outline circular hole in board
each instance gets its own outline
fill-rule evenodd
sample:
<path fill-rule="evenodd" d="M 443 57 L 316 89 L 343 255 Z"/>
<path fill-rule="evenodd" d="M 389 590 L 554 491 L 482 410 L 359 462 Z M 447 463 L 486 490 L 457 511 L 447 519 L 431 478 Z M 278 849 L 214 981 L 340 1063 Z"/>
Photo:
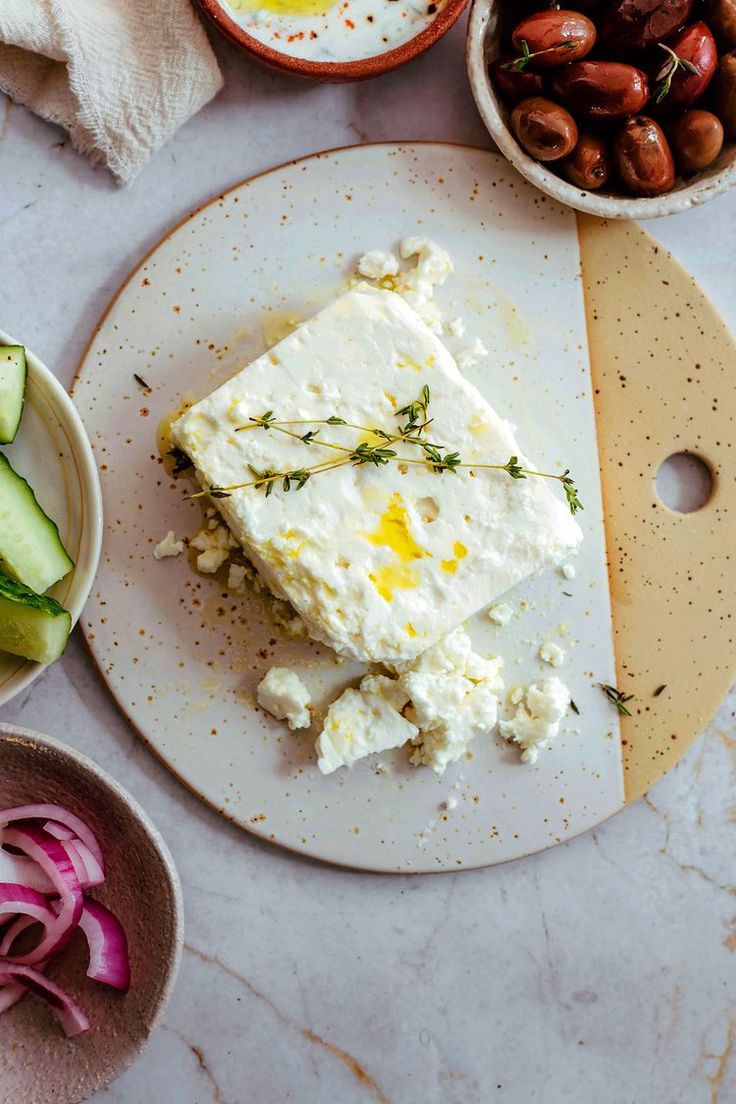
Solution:
<path fill-rule="evenodd" d="M 685 514 L 700 510 L 709 500 L 712 494 L 714 482 L 712 473 L 708 465 L 697 455 L 681 452 L 667 457 L 662 463 L 656 475 L 656 490 L 661 501 L 671 510 Z"/>

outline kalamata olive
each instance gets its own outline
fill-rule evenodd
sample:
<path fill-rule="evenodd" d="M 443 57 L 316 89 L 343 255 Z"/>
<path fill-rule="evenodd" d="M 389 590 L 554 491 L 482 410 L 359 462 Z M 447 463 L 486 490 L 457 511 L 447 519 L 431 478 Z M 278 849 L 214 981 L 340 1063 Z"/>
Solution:
<path fill-rule="evenodd" d="M 724 135 L 723 127 L 719 119 L 711 112 L 694 108 L 669 124 L 667 133 L 678 169 L 684 173 L 698 172 L 706 167 L 716 159 L 723 145 Z"/>
<path fill-rule="evenodd" d="M 534 14 L 518 23 L 512 35 L 512 45 L 519 58 L 529 57 L 528 68 L 545 69 L 587 56 L 594 46 L 596 38 L 596 28 L 589 18 L 576 11 L 545 11 Z"/>
<path fill-rule="evenodd" d="M 694 6 L 694 0 L 617 0 L 604 16 L 600 26 L 600 37 L 608 48 L 624 52 L 645 50 L 674 33 L 689 20 Z"/>
<path fill-rule="evenodd" d="M 675 168 L 672 153 L 663 131 L 653 119 L 638 114 L 623 123 L 614 141 L 614 155 L 617 171 L 627 189 L 639 196 L 656 196 L 672 190 L 675 179 Z"/>
<path fill-rule="evenodd" d="M 726 141 L 736 141 L 736 49 L 722 56 L 718 68 L 715 80 L 715 110 L 724 128 L 724 136 Z"/>
<path fill-rule="evenodd" d="M 513 59 L 505 58 L 498 58 L 490 65 L 490 73 L 495 89 L 503 101 L 511 107 L 522 99 L 536 95 L 541 95 L 543 91 L 543 84 L 541 75 L 528 69 L 519 70 L 513 67 Z"/>
<path fill-rule="evenodd" d="M 649 97 L 649 88 L 646 74 L 633 66 L 616 62 L 592 60 L 584 60 L 563 66 L 554 75 L 551 83 L 554 91 L 575 113 L 591 119 L 613 119 L 636 113 L 644 107 Z"/>
<path fill-rule="evenodd" d="M 668 112 L 688 107 L 701 97 L 714 75 L 717 67 L 718 57 L 715 39 L 705 23 L 697 22 L 682 30 L 666 44 L 660 44 L 663 60 L 659 60 L 653 74 L 653 94 L 656 102 Z"/>
<path fill-rule="evenodd" d="M 728 50 L 736 48 L 736 0 L 706 0 L 705 17 L 719 44 L 722 48 Z"/>
<path fill-rule="evenodd" d="M 590 132 L 582 132 L 573 151 L 560 165 L 560 170 L 565 177 L 582 190 L 595 190 L 603 186 L 610 177 L 610 161 L 608 149 L 604 140 Z"/>
<path fill-rule="evenodd" d="M 519 142 L 532 156 L 541 161 L 552 161 L 560 159 L 571 153 L 577 141 L 578 133 L 575 120 L 563 107 L 546 98 L 537 96 L 525 99 L 514 108 L 511 117 L 511 126 Z"/>

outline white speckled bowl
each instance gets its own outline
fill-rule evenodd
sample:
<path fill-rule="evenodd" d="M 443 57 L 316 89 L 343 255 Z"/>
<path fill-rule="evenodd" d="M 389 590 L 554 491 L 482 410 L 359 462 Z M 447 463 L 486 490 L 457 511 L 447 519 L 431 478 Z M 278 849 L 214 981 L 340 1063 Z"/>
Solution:
<path fill-rule="evenodd" d="M 736 183 L 736 144 L 732 143 L 724 147 L 718 159 L 704 171 L 686 180 L 678 179 L 673 190 L 665 195 L 649 198 L 633 198 L 607 191 L 595 192 L 583 191 L 528 155 L 519 144 L 508 126 L 506 109 L 495 93 L 487 67 L 499 54 L 499 0 L 474 0 L 469 18 L 466 48 L 468 73 L 476 104 L 490 134 L 497 146 L 519 173 L 547 195 L 578 210 L 604 218 L 643 219 L 679 212 L 701 204 L 726 191 Z"/>
<path fill-rule="evenodd" d="M 2 450 L 18 472 L 28 479 L 42 506 L 58 525 L 62 539 L 76 565 L 70 573 L 52 587 L 49 593 L 67 609 L 75 623 L 89 594 L 98 565 L 102 536 L 102 506 L 100 484 L 92 450 L 83 425 L 70 397 L 50 370 L 27 348 L 28 377 L 23 418 L 15 443 Z M 10 700 L 44 671 L 43 665 L 0 651 L 0 705 Z M 0 330 L 0 344 L 17 344 L 21 342 Z"/>
<path fill-rule="evenodd" d="M 52 738 L 12 726 L 0 725 L 0 809 L 41 800 L 65 805 L 88 821 L 100 840 L 107 864 L 107 881 L 92 894 L 113 909 L 125 927 L 130 949 L 132 984 L 126 995 L 86 978 L 86 950 L 82 937 L 75 935 L 69 948 L 48 969 L 49 976 L 69 989 L 90 1017 L 92 1029 L 82 1036 L 68 1040 L 48 1008 L 30 995 L 0 1016 L 0 1104 L 78 1104 L 119 1076 L 139 1055 L 161 1017 L 172 990 L 180 961 L 183 936 L 183 909 L 179 879 L 164 841 L 133 798 L 89 759 Z"/>

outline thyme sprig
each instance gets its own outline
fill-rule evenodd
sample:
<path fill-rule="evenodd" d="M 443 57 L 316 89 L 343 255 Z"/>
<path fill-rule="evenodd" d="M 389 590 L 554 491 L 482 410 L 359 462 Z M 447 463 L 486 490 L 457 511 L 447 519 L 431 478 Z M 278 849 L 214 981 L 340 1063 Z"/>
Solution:
<path fill-rule="evenodd" d="M 626 704 L 634 698 L 634 694 L 626 694 L 611 685 L 600 683 L 599 686 L 609 700 L 613 703 L 619 714 L 626 716 L 632 715 Z"/>
<path fill-rule="evenodd" d="M 172 470 L 172 474 L 175 476 L 180 474 L 193 466 L 192 462 L 188 455 L 181 449 L 175 446 L 168 450 L 167 455 L 171 457 L 174 461 Z"/>
<path fill-rule="evenodd" d="M 674 77 L 680 70 L 695 75 L 701 75 L 700 69 L 694 64 L 688 60 L 680 57 L 672 48 L 661 41 L 658 45 L 669 54 L 656 76 L 657 84 L 655 90 L 654 100 L 658 104 L 662 102 L 670 92 Z"/>
<path fill-rule="evenodd" d="M 539 51 L 533 52 L 530 51 L 527 41 L 522 39 L 521 42 L 521 55 L 504 63 L 501 67 L 501 69 L 518 72 L 524 72 L 527 68 L 533 59 L 559 50 L 568 51 L 576 45 L 575 41 L 571 39 L 564 40 L 557 44 Z"/>
<path fill-rule="evenodd" d="M 311 477 L 345 466 L 385 465 L 393 462 L 421 466 L 436 474 L 456 474 L 460 469 L 505 471 L 512 479 L 525 479 L 531 476 L 555 480 L 561 483 L 572 515 L 583 509 L 574 481 L 568 469 L 561 473 L 548 473 L 526 468 L 521 465 L 517 456 L 513 456 L 505 463 L 464 463 L 460 454 L 422 436 L 431 422 L 428 412 L 431 396 L 429 387 L 425 385 L 417 399 L 396 410 L 393 416 L 407 419 L 395 434 L 381 428 L 350 423 L 336 415 L 323 419 L 304 419 L 278 420 L 272 409 L 250 418 L 248 424 L 236 428 L 236 432 L 258 429 L 268 432 L 279 432 L 308 446 L 316 444 L 342 454 L 340 459 L 319 462 L 306 467 L 281 471 L 261 470 L 248 465 L 254 479 L 229 486 L 214 485 L 191 497 L 197 498 L 209 494 L 215 498 L 226 498 L 235 491 L 249 488 L 262 489 L 268 497 L 279 482 L 285 492 L 302 489 Z M 343 426 L 366 435 L 370 439 L 351 445 L 329 440 L 320 435 L 324 426 Z M 398 443 L 417 446 L 422 450 L 422 457 L 402 455 L 391 446 Z M 302 426 L 311 427 L 301 433 Z"/>

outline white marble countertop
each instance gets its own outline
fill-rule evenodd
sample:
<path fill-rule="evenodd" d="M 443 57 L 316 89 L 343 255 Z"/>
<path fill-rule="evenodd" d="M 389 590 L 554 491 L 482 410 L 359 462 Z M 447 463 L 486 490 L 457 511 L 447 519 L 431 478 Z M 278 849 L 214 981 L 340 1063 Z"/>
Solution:
<path fill-rule="evenodd" d="M 173 1099 L 179 1104 L 282 1104 L 561 1104 L 725 1104 L 736 1099 L 736 725 L 731 701 L 680 765 L 652 794 L 595 831 L 530 860 L 480 872 L 421 877 L 369 876 L 327 868 L 268 847 L 223 822 L 170 777 L 120 717 L 76 634 L 65 658 L 0 713 L 2 719 L 60 736 L 95 758 L 141 801 L 168 840 L 181 873 L 186 903 L 186 948 L 180 979 L 165 1019 L 141 1060 L 98 1099 L 123 1104 Z M 67 385 L 92 329 L 120 280 L 166 229 L 210 194 L 284 160 L 328 147 L 382 139 L 444 139 L 483 145 L 488 142 L 466 85 L 462 25 L 424 58 L 390 77 L 357 86 L 307 86 L 255 68 L 226 46 L 216 44 L 227 77 L 225 91 L 181 131 L 127 192 L 78 157 L 60 132 L 0 98 L 1 326 L 25 340 Z M 735 191 L 701 208 L 647 226 L 692 271 L 736 331 Z"/>

